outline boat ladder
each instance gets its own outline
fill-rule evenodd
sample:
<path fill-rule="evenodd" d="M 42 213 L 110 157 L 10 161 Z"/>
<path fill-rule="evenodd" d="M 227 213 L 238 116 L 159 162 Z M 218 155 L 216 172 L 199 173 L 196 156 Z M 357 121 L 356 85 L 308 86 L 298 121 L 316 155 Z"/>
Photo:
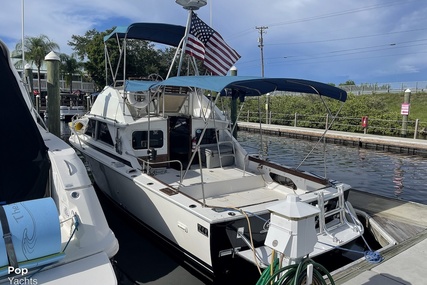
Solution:
<path fill-rule="evenodd" d="M 338 184 L 337 189 L 337 193 L 333 194 L 332 197 L 325 200 L 324 190 L 317 193 L 317 205 L 320 211 L 319 216 L 319 233 L 324 234 L 330 237 L 333 241 L 337 243 L 343 242 L 340 240 L 331 233 L 333 229 L 346 225 L 354 231 L 357 232 L 363 233 L 363 226 L 357 218 L 356 214 L 352 210 L 351 212 L 352 207 L 348 205 L 350 203 L 345 201 L 344 196 L 344 191 L 342 186 Z M 327 202 L 337 197 L 337 207 L 333 209 L 327 210 Z M 338 218 L 338 222 L 329 227 L 327 226 L 326 219 L 334 215 Z M 350 217 L 353 223 L 350 223 L 346 217 Z"/>

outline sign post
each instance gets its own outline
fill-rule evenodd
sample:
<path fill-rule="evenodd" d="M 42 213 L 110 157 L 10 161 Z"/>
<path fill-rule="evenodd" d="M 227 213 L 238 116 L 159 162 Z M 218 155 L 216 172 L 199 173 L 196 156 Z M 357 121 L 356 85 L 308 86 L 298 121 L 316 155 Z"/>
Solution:
<path fill-rule="evenodd" d="M 401 135 L 404 137 L 406 137 L 407 133 L 407 128 L 409 112 L 410 104 L 410 99 L 411 91 L 410 89 L 406 89 L 404 95 L 404 101 L 401 106 L 401 115 L 403 116 L 402 119 L 402 124 Z"/>

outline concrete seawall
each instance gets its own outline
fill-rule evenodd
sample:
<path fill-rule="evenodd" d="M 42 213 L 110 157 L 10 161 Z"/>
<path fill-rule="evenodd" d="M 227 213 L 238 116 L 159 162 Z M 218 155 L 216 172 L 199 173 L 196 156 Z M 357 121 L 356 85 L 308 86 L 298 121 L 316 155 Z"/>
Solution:
<path fill-rule="evenodd" d="M 263 133 L 294 138 L 310 140 L 317 140 L 324 135 L 326 142 L 359 147 L 393 152 L 427 156 L 427 140 L 419 139 L 393 137 L 385 136 L 381 136 L 369 134 L 353 133 L 329 130 L 325 135 L 325 130 L 321 129 L 304 128 L 298 127 L 267 124 L 262 124 Z M 239 131 L 240 130 L 251 132 L 258 132 L 260 127 L 260 123 L 238 122 Z"/>

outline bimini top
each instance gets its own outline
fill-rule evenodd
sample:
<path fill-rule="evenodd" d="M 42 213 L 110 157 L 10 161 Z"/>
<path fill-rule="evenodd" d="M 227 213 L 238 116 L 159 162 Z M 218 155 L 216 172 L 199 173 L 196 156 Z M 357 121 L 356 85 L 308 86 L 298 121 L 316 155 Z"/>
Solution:
<path fill-rule="evenodd" d="M 242 97 L 247 96 L 258 96 L 275 91 L 282 91 L 315 94 L 332 98 L 340 101 L 345 102 L 347 98 L 347 92 L 341 89 L 327 84 L 314 81 L 300 79 L 282 78 L 270 78 L 241 76 L 181 76 L 170 78 L 152 85 L 151 88 L 163 86 L 195 87 L 218 92 L 222 96 L 226 96 L 230 94 L 227 90 L 232 90 L 234 96 Z"/>
<path fill-rule="evenodd" d="M 117 38 L 137 39 L 150 41 L 169 45 L 177 47 L 183 38 L 185 34 L 185 26 L 167 24 L 159 23 L 134 23 L 128 26 L 120 26 L 116 28 L 112 33 L 104 37 L 104 43 L 111 38 Z"/>

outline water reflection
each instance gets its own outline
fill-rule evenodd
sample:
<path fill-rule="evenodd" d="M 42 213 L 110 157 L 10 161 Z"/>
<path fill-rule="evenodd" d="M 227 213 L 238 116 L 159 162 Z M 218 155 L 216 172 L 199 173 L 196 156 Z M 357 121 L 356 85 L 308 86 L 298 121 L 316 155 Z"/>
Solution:
<path fill-rule="evenodd" d="M 405 200 L 427 204 L 427 180 L 425 176 L 427 172 L 427 161 L 425 157 L 392 153 L 333 144 L 327 144 L 325 156 L 323 152 L 323 146 L 321 143 L 304 162 L 300 169 L 322 175 L 326 172 L 326 178 L 335 179 L 349 184 L 356 189 L 389 197 L 396 197 Z M 269 142 L 266 150 L 271 159 L 285 165 L 296 168 L 317 142 L 267 135 L 263 135 L 263 139 Z M 238 139 L 250 153 L 254 153 L 254 149 L 259 143 L 259 134 L 239 131 Z"/>
<path fill-rule="evenodd" d="M 402 168 L 402 161 L 400 160 L 398 160 L 395 165 L 393 182 L 395 185 L 395 190 L 394 192 L 396 197 L 398 197 L 402 194 L 404 185 L 403 184 L 404 175 L 404 171 Z"/>

